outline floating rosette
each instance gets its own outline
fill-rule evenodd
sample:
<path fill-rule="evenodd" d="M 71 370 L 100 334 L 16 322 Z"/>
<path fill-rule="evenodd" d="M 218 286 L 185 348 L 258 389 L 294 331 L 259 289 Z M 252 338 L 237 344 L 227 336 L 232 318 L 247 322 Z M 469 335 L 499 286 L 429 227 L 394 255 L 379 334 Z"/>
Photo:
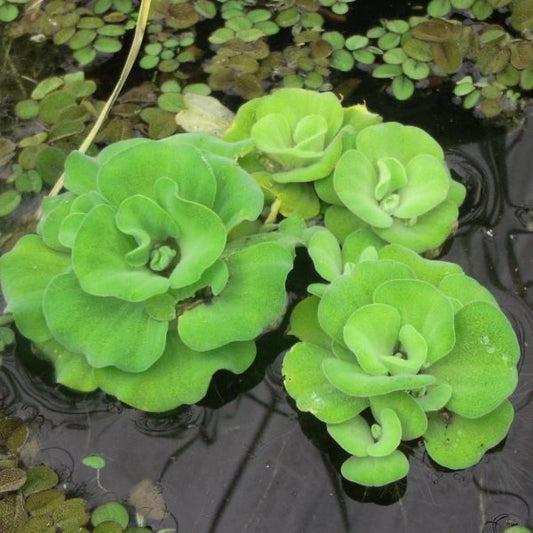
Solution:
<path fill-rule="evenodd" d="M 439 247 L 454 230 L 458 217 L 458 209 L 465 197 L 465 187 L 452 179 L 445 162 L 442 148 L 430 135 L 420 128 L 392 122 L 368 126 L 357 135 L 354 149 L 346 150 L 337 163 L 331 182 L 337 198 L 331 197 L 329 202 L 335 204 L 326 214 L 326 225 L 337 235 L 339 227 L 348 226 L 352 229 L 359 227 L 370 227 L 383 241 L 403 245 L 419 253 Z"/>
<path fill-rule="evenodd" d="M 399 448 L 401 442 L 423 437 L 430 457 L 443 466 L 454 469 L 466 468 L 478 462 L 486 451 L 500 442 L 506 435 L 513 417 L 513 408 L 507 399 L 516 386 L 519 348 L 513 329 L 490 293 L 454 264 L 427 260 L 399 245 L 371 246 L 372 253 L 350 243 L 355 237 L 348 237 L 342 252 L 334 253 L 325 229 L 312 236 L 314 262 L 331 283 L 297 305 L 291 317 L 291 332 L 301 339 L 285 356 L 283 367 L 286 388 L 300 410 L 309 412 L 327 424 L 329 433 L 351 456 L 342 466 L 343 477 L 363 485 L 378 486 L 396 481 L 408 474 L 408 460 Z M 324 261 L 328 248 L 336 259 L 328 263 Z M 364 233 L 357 233 L 364 240 Z"/>
<path fill-rule="evenodd" d="M 368 111 L 364 105 L 357 105 L 345 108 L 333 93 L 319 93 L 302 89 L 285 88 L 266 96 L 254 99 L 240 107 L 233 123 L 224 136 L 225 140 L 234 141 L 253 140 L 255 147 L 240 163 L 250 171 L 265 190 L 280 201 L 282 214 L 286 216 L 295 212 L 306 218 L 318 215 L 320 206 L 317 193 L 310 183 L 316 184 L 331 174 L 346 147 L 352 147 L 357 131 L 381 121 L 381 117 Z"/>
<path fill-rule="evenodd" d="M 250 176 L 234 160 L 247 149 L 247 143 L 228 144 L 204 134 L 182 134 L 160 141 L 136 139 L 113 144 L 94 158 L 73 152 L 66 161 L 65 183 L 68 192 L 45 201 L 37 235 L 23 236 L 12 251 L 0 258 L 0 274 L 3 292 L 21 333 L 34 342 L 55 365 L 57 381 L 76 390 L 89 391 L 98 387 L 133 406 L 150 411 L 164 411 L 185 403 L 194 403 L 204 396 L 213 373 L 220 369 L 243 372 L 255 358 L 255 338 L 282 314 L 286 302 L 285 279 L 292 266 L 292 249 L 275 241 L 228 244 L 228 233 L 244 220 L 255 221 L 263 207 L 263 193 Z"/>

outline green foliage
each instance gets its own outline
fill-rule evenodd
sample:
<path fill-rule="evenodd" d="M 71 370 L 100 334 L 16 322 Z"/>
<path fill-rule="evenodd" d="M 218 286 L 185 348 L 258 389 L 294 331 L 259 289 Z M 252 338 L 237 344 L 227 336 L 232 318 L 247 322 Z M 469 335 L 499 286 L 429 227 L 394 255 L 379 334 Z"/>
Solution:
<path fill-rule="evenodd" d="M 271 95 L 256 99 L 241 106 L 232 125 L 225 135 L 225 140 L 234 141 L 253 139 L 255 150 L 242 161 L 242 166 L 252 171 L 264 188 L 269 189 L 283 202 L 282 193 L 291 187 L 302 192 L 296 193 L 304 197 L 306 188 L 311 198 L 316 198 L 316 194 L 311 188 L 313 183 L 322 181 L 332 173 L 346 145 L 350 146 L 358 131 L 381 120 L 379 116 L 371 113 L 362 105 L 344 108 L 333 93 L 317 93 L 300 89 L 284 88 Z M 293 204 L 293 208 L 301 215 L 307 217 L 318 214 L 306 208 L 305 212 Z M 290 215 L 290 207 L 281 203 L 281 214 Z M 323 196 L 319 190 L 317 196 Z"/>
<path fill-rule="evenodd" d="M 396 123 L 383 123 L 365 128 L 357 136 L 354 149 L 346 151 L 339 160 L 333 175 L 333 184 L 340 206 L 345 206 L 345 217 L 353 220 L 354 225 L 371 228 L 384 241 L 401 244 L 421 253 L 439 247 L 452 232 L 457 223 L 458 209 L 465 196 L 465 190 L 462 185 L 452 180 L 445 163 L 442 149 L 434 139 L 421 129 Z"/>
<path fill-rule="evenodd" d="M 159 142 L 138 138 L 114 144 L 94 159 L 75 152 L 67 158 L 65 182 L 68 192 L 45 201 L 37 235 L 24 236 L 0 261 L 0 273 L 4 295 L 20 331 L 37 344 L 55 365 L 58 382 L 85 392 L 99 387 L 132 405 L 150 411 L 164 411 L 179 405 L 198 401 L 205 393 L 213 373 L 222 368 L 241 373 L 252 363 L 255 353 L 254 338 L 279 317 L 285 306 L 285 279 L 292 266 L 291 252 L 271 239 L 247 245 L 246 241 L 228 244 L 227 233 L 245 220 L 254 221 L 263 209 L 263 194 L 249 175 L 235 164 L 234 158 L 248 149 L 249 143 L 228 144 L 204 134 L 183 134 Z"/>
<path fill-rule="evenodd" d="M 402 246 L 368 242 L 368 230 L 358 230 L 347 237 L 341 250 L 327 230 L 320 230 L 310 238 L 309 251 L 318 272 L 330 282 L 318 296 L 311 296 L 298 304 L 291 317 L 291 332 L 301 340 L 285 356 L 283 367 L 286 388 L 300 410 L 308 411 L 327 424 L 329 433 L 351 456 L 340 469 L 345 478 L 363 485 L 380 486 L 396 481 L 408 474 L 408 461 L 399 448 L 401 442 L 423 437 L 430 458 L 447 468 L 460 469 L 476 464 L 487 450 L 499 443 L 506 435 L 513 417 L 513 408 L 507 399 L 516 386 L 519 346 L 512 328 L 490 293 L 462 271 L 458 265 L 424 259 Z"/>

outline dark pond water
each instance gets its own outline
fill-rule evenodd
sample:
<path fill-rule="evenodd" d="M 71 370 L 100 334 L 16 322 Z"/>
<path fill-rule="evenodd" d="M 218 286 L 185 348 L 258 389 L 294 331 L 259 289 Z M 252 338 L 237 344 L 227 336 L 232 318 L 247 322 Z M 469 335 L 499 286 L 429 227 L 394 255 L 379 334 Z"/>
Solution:
<path fill-rule="evenodd" d="M 368 79 L 354 97 L 389 119 L 424 127 L 445 146 L 449 162 L 469 191 L 457 236 L 447 245 L 443 259 L 456 262 L 494 293 L 518 333 L 522 350 L 519 385 L 512 398 L 517 415 L 507 439 L 473 468 L 453 473 L 434 466 L 420 443 L 409 450 L 411 470 L 406 481 L 381 489 L 366 489 L 342 481 L 338 469 L 346 456 L 327 435 L 323 426 L 312 417 L 299 414 L 283 390 L 280 369 L 283 353 L 294 340 L 284 335 L 286 325 L 260 339 L 258 361 L 241 377 L 219 372 L 203 403 L 162 416 L 149 415 L 127 407 L 100 393 L 80 397 L 52 384 L 50 369 L 32 357 L 28 345 L 19 341 L 17 357 L 6 355 L 0 374 L 0 410 L 35 421 L 40 449 L 37 459 L 57 469 L 68 493 L 86 497 L 92 506 L 112 498 L 126 501 L 130 488 L 145 478 L 160 482 L 170 516 L 156 527 L 175 527 L 181 533 L 297 533 L 350 532 L 403 533 L 498 533 L 510 524 L 532 525 L 533 483 L 533 258 L 533 117 L 533 109 L 526 110 L 525 122 L 508 131 L 483 125 L 449 102 L 448 90 L 401 104 L 380 93 Z M 308 259 L 301 253 L 288 283 L 294 301 L 301 296 L 310 281 Z M 80 464 L 83 458 L 94 453 L 107 459 L 98 484 L 94 471 Z M 357 22 L 368 27 L 374 20 L 364 16 Z M 383 9 L 391 9 L 392 3 L 380 2 Z"/>

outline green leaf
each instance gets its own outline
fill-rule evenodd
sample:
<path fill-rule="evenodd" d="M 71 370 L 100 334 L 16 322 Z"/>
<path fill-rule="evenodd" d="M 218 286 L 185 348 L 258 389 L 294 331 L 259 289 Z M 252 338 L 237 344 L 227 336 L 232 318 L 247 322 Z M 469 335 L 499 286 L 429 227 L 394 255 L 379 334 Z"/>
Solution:
<path fill-rule="evenodd" d="M 342 274 L 342 269 L 343 265 L 339 243 L 333 235 L 333 234 L 326 230 L 322 230 L 313 234 L 308 244 L 308 252 L 312 260 L 317 273 L 323 278 L 328 281 L 332 281 Z"/>
<path fill-rule="evenodd" d="M 519 345 L 514 332 L 505 315 L 491 304 L 481 301 L 465 305 L 455 316 L 456 344 L 449 355 L 432 366 L 429 371 L 442 383 L 449 384 L 453 390 L 452 396 L 446 408 L 462 416 L 469 418 L 478 418 L 490 412 L 512 393 L 517 383 L 517 373 L 516 366 L 520 353 Z"/>
<path fill-rule="evenodd" d="M 414 217 L 418 217 L 428 212 L 439 205 L 447 198 L 450 185 L 450 181 L 449 172 L 443 161 L 431 155 L 422 154 L 412 158 L 406 166 L 407 179 L 407 183 L 398 191 L 400 196 L 400 202 L 399 206 L 393 214 L 397 217 L 407 219 Z"/>
<path fill-rule="evenodd" d="M 7 310 L 13 314 L 18 328 L 23 335 L 36 342 L 42 342 L 52 337 L 46 324 L 42 308 L 43 294 L 50 281 L 56 276 L 66 271 L 70 266 L 70 256 L 57 252 L 46 247 L 38 235 L 27 235 L 20 239 L 12 251 L 3 255 L 0 259 L 0 278 L 2 282 L 2 290 L 8 305 Z"/>
<path fill-rule="evenodd" d="M 9 190 L 0 194 L 0 216 L 5 216 L 9 214 L 15 210 L 20 204 L 21 200 L 21 194 L 17 191 L 13 190 Z"/>
<path fill-rule="evenodd" d="M 363 371 L 357 364 L 331 358 L 323 360 L 322 369 L 326 377 L 334 387 L 348 395 L 358 397 L 371 397 L 386 394 L 397 391 L 406 390 L 414 390 L 422 388 L 435 383 L 435 377 L 428 375 L 396 375 L 392 376 L 376 375 L 367 375 Z"/>
<path fill-rule="evenodd" d="M 458 218 L 458 209 L 456 204 L 452 201 L 446 200 L 432 210 L 414 220 L 412 224 L 396 219 L 393 222 L 392 226 L 385 228 L 374 228 L 374 230 L 380 237 L 386 241 L 405 246 L 419 253 L 438 248 L 446 239 L 449 235 Z"/>
<path fill-rule="evenodd" d="M 384 457 L 352 457 L 345 461 L 341 468 L 342 476 L 348 480 L 364 486 L 383 486 L 401 479 L 406 476 L 409 470 L 409 464 L 407 459 L 402 452 L 396 450 L 391 454 Z"/>
<path fill-rule="evenodd" d="M 224 369 L 240 374 L 250 366 L 255 356 L 255 344 L 251 342 L 230 343 L 214 350 L 199 352 L 190 349 L 180 340 L 176 332 L 169 332 L 164 353 L 156 363 L 142 373 L 123 372 L 115 368 L 110 367 L 99 369 L 95 371 L 98 384 L 104 391 L 115 396 L 135 408 L 152 412 L 164 412 L 183 404 L 194 404 L 205 396 L 212 376 L 218 370 Z"/>
<path fill-rule="evenodd" d="M 332 232 L 341 244 L 343 243 L 348 236 L 356 230 L 368 228 L 366 224 L 347 209 L 345 207 L 337 206 L 331 206 L 326 209 L 324 217 L 324 222 L 327 229 Z"/>
<path fill-rule="evenodd" d="M 495 446 L 505 438 L 514 416 L 514 411 L 510 401 L 504 401 L 494 410 L 479 418 L 473 419 L 465 418 L 457 414 L 452 414 L 451 417 L 441 418 L 439 413 L 430 415 L 428 429 L 424 435 L 426 449 L 431 458 L 439 464 L 445 467 L 455 469 L 467 468 L 478 463 L 486 451 Z"/>
<path fill-rule="evenodd" d="M 415 88 L 414 84 L 408 77 L 404 76 L 398 76 L 393 80 L 392 87 L 393 94 L 395 98 L 401 101 L 407 100 L 413 95 Z"/>
<path fill-rule="evenodd" d="M 417 279 L 430 283 L 440 289 L 439 285 L 446 276 L 454 274 L 463 274 L 462 268 L 455 263 L 425 259 L 415 252 L 405 247 L 392 244 L 381 248 L 379 252 L 379 258 L 397 261 L 409 267 L 414 273 Z"/>
<path fill-rule="evenodd" d="M 212 210 L 220 217 L 228 232 L 244 220 L 254 221 L 261 213 L 264 203 L 264 196 L 256 182 L 238 164 L 223 157 L 212 155 L 207 152 L 206 157 L 214 173 L 217 183 L 217 190 Z"/>
<path fill-rule="evenodd" d="M 247 247 L 233 253 L 226 260 L 229 272 L 229 281 L 221 294 L 211 300 L 184 311 L 178 320 L 178 331 L 184 343 L 191 348 L 200 351 L 210 350 L 231 342 L 251 340 L 260 335 L 263 330 L 279 317 L 283 311 L 286 299 L 285 280 L 288 273 L 292 268 L 292 256 L 286 249 L 277 244 L 267 242 Z M 210 332 L 209 337 L 205 335 L 206 327 Z"/>
<path fill-rule="evenodd" d="M 178 189 L 175 183 L 171 179 L 161 178 L 156 185 L 157 197 L 159 202 L 169 214 L 178 227 L 179 235 L 177 239 L 180 252 L 180 259 L 170 275 L 169 280 L 171 288 L 176 289 L 184 287 L 197 281 L 205 270 L 219 258 L 226 244 L 226 230 L 220 218 L 212 211 L 203 205 L 184 199 L 177 194 Z"/>
<path fill-rule="evenodd" d="M 72 151 L 65 161 L 65 187 L 75 193 L 81 195 L 97 189 L 97 174 L 100 167 L 96 159 L 87 156 L 78 151 Z"/>
<path fill-rule="evenodd" d="M 54 337 L 70 351 L 83 353 L 90 365 L 96 368 L 112 365 L 130 372 L 141 372 L 151 366 L 162 354 L 165 346 L 165 339 L 168 323 L 151 319 L 144 311 L 144 305 L 121 301 L 111 297 L 103 298 L 84 293 L 72 272 L 55 277 L 45 291 L 43 306 L 46 321 Z"/>
<path fill-rule="evenodd" d="M 31 119 L 35 117 L 39 114 L 39 103 L 32 99 L 26 99 L 28 100 L 23 100 L 17 103 L 14 110 L 17 117 L 22 120 L 27 120 Z"/>
<path fill-rule="evenodd" d="M 476 301 L 483 301 L 493 305 L 499 309 L 497 301 L 491 293 L 474 279 L 461 273 L 447 275 L 443 278 L 438 286 L 440 291 L 447 296 L 460 301 L 463 306 Z"/>
<path fill-rule="evenodd" d="M 117 146 L 113 153 L 104 150 L 99 158 L 100 162 L 104 163 L 98 175 L 98 188 L 102 195 L 112 204 L 118 207 L 122 201 L 132 195 L 139 194 L 152 199 L 156 198 L 155 184 L 159 178 L 163 177 L 171 179 L 177 183 L 180 196 L 187 200 L 199 203 L 211 208 L 214 202 L 216 194 L 216 181 L 212 171 L 199 150 L 188 144 L 171 145 L 163 142 L 151 141 L 145 141 L 141 143 L 124 145 L 124 150 Z"/>
<path fill-rule="evenodd" d="M 285 355 L 282 369 L 285 387 L 290 396 L 296 401 L 299 410 L 311 413 L 321 420 L 329 424 L 337 424 L 353 418 L 368 406 L 368 399 L 351 397 L 337 390 L 326 378 L 322 371 L 322 362 L 333 355 L 331 351 L 307 342 L 295 344 L 289 352 Z"/>
<path fill-rule="evenodd" d="M 319 325 L 317 315 L 320 299 L 315 296 L 310 296 L 299 302 L 292 311 L 290 318 L 290 328 L 289 333 L 297 337 L 302 341 L 316 345 L 328 350 L 330 349 L 332 340 L 323 332 Z"/>
<path fill-rule="evenodd" d="M 373 303 L 373 296 L 375 289 L 388 280 L 410 278 L 414 277 L 411 269 L 404 265 L 391 261 L 367 261 L 356 265 L 353 271 L 338 278 L 327 288 L 320 303 L 318 311 L 318 320 L 323 330 L 332 338 L 343 344 L 343 329 L 348 319 L 353 312 L 363 306 Z"/>
<path fill-rule="evenodd" d="M 398 341 L 398 334 L 400 330 L 401 317 L 394 307 L 380 304 L 371 304 L 359 308 L 349 317 L 343 330 L 344 340 L 349 349 L 356 355 L 358 363 L 365 372 L 372 375 L 385 375 L 389 372 L 387 368 L 380 360 L 381 356 L 393 355 L 395 347 Z"/>
<path fill-rule="evenodd" d="M 392 225 L 392 217 L 383 210 L 376 199 L 374 191 L 378 185 L 378 174 L 369 159 L 361 151 L 347 150 L 339 160 L 335 169 L 334 178 L 335 191 L 343 203 L 358 217 L 368 224 L 373 226 L 386 228 Z M 359 134 L 358 138 L 367 130 L 365 129 Z"/>
<path fill-rule="evenodd" d="M 327 430 L 331 437 L 347 452 L 358 457 L 364 457 L 368 456 L 367 448 L 375 443 L 369 426 L 365 419 L 361 416 L 356 416 L 341 423 L 328 423 Z"/>
<path fill-rule="evenodd" d="M 429 363 L 433 363 L 447 355 L 454 346 L 455 342 L 453 309 L 450 301 L 431 285 L 419 280 L 402 279 L 389 281 L 377 287 L 374 293 L 374 302 L 392 306 L 400 313 L 402 325 L 409 324 L 422 334 L 427 343 L 427 359 Z"/>
<path fill-rule="evenodd" d="M 426 154 L 431 155 L 442 161 L 444 160 L 444 154 L 442 149 L 438 143 L 427 133 L 423 130 L 419 128 L 411 126 L 407 126 L 394 122 L 388 122 L 382 124 L 374 125 L 364 129 L 357 137 L 357 149 L 365 154 L 370 161 L 376 161 L 383 157 L 391 157 L 396 159 L 405 165 L 414 157 L 421 154 Z"/>
<path fill-rule="evenodd" d="M 69 351 L 54 339 L 50 339 L 45 342 L 36 345 L 39 352 L 45 355 L 53 364 L 55 368 L 55 377 L 57 382 L 73 389 L 84 392 L 93 392 L 98 386 L 95 380 L 94 370 L 83 356 Z"/>
<path fill-rule="evenodd" d="M 398 391 L 380 396 L 373 396 L 370 400 L 370 405 L 374 418 L 379 421 L 381 420 L 381 414 L 384 409 L 390 409 L 395 412 L 401 424 L 401 440 L 410 440 L 418 438 L 424 434 L 428 425 L 428 421 L 423 409 L 409 393 L 402 391 Z"/>
<path fill-rule="evenodd" d="M 125 507 L 119 503 L 111 501 L 100 505 L 93 510 L 91 516 L 91 522 L 93 526 L 97 526 L 102 523 L 109 521 L 118 523 L 123 529 L 127 527 L 129 523 L 129 514 Z"/>
<path fill-rule="evenodd" d="M 140 302 L 154 295 L 166 292 L 169 286 L 169 280 L 145 268 L 132 267 L 125 256 L 136 248 L 136 241 L 131 237 L 120 232 L 115 223 L 115 211 L 107 205 L 100 205 L 91 210 L 83 221 L 77 233 L 72 252 L 74 270 L 82 288 L 89 295 L 121 298 L 130 302 Z"/>
<path fill-rule="evenodd" d="M 86 457 L 82 459 L 82 464 L 88 467 L 98 470 L 103 468 L 106 466 L 106 462 L 104 458 L 100 456 L 96 455 L 92 455 Z"/>

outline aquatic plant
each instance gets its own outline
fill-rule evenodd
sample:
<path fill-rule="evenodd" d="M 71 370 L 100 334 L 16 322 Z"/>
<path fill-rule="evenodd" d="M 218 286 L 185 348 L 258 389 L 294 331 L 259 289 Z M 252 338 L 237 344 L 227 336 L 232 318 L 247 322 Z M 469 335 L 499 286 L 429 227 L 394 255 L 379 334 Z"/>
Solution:
<path fill-rule="evenodd" d="M 445 163 L 443 150 L 437 142 L 422 129 L 393 122 L 367 126 L 357 136 L 354 149 L 346 150 L 339 159 L 332 177 L 328 179 L 335 192 L 329 195 L 330 203 L 338 204 L 329 215 L 326 211 L 326 225 L 334 230 L 336 225 L 349 225 L 353 228 L 369 226 L 384 241 L 404 245 L 418 252 L 422 252 L 439 247 L 450 234 L 457 223 L 458 209 L 465 197 L 465 187 L 452 179 Z"/>
<path fill-rule="evenodd" d="M 311 187 L 302 187 L 302 184 L 312 183 L 316 185 L 333 171 L 344 149 L 352 143 L 359 130 L 381 121 L 381 117 L 369 112 L 363 104 L 344 108 L 334 93 L 318 93 L 295 88 L 283 88 L 270 95 L 250 101 L 240 107 L 233 123 L 224 136 L 226 140 L 234 142 L 252 138 L 255 150 L 242 159 L 241 164 L 252 173 L 266 189 L 272 188 L 272 184 L 282 184 L 292 186 L 302 197 L 309 196 L 308 203 L 312 204 L 309 209 L 304 201 L 300 207 L 296 202 L 290 207 L 306 218 L 318 214 L 318 198 Z M 281 214 L 288 215 L 291 211 L 281 204 Z M 275 194 L 279 195 L 288 188 L 280 187 Z"/>
<path fill-rule="evenodd" d="M 204 134 L 180 134 L 161 141 L 134 139 L 113 144 L 94 158 L 73 152 L 66 161 L 65 183 L 68 192 L 45 201 L 37 235 L 28 235 L 19 240 L 14 249 L 0 258 L 0 278 L 5 298 L 21 333 L 34 342 L 55 366 L 57 382 L 85 392 L 98 387 L 131 405 L 148 411 L 162 411 L 203 398 L 213 373 L 222 368 L 241 373 L 252 363 L 255 355 L 254 339 L 283 313 L 286 297 L 284 281 L 292 265 L 292 251 L 273 241 L 228 241 L 228 233 L 244 220 L 255 221 L 263 208 L 263 193 L 247 173 L 236 165 L 234 158 L 248 149 L 249 142 L 228 144 Z"/>
<path fill-rule="evenodd" d="M 333 272 L 330 283 L 319 297 L 311 296 L 298 304 L 291 317 L 291 332 L 301 340 L 285 356 L 282 370 L 287 391 L 300 410 L 309 412 L 325 423 L 334 440 L 352 456 L 342 464 L 341 473 L 347 479 L 367 486 L 380 486 L 399 480 L 408 473 L 409 462 L 400 448 L 402 442 L 423 437 L 429 456 L 437 463 L 450 469 L 462 469 L 476 464 L 487 450 L 499 443 L 506 435 L 513 418 L 513 409 L 507 398 L 516 387 L 519 347 L 513 329 L 490 293 L 454 264 L 428 260 L 401 246 L 388 245 L 378 250 L 375 245 L 366 250 L 358 263 L 345 262 L 343 274 Z M 323 248 L 322 260 L 327 257 L 327 240 L 314 246 Z"/>
<path fill-rule="evenodd" d="M 128 509 L 118 502 L 112 500 L 100 505 L 91 511 L 87 509 L 87 502 L 81 497 L 67 497 L 65 490 L 69 483 L 60 483 L 59 476 L 52 468 L 40 464 L 27 466 L 26 461 L 34 454 L 35 438 L 31 422 L 0 413 L 0 451 L 2 455 L 2 461 L 0 465 L 0 528 L 1 532 L 38 533 L 52 533 L 56 531 L 93 531 L 101 533 L 120 531 L 132 533 L 149 533 L 157 530 L 140 526 L 146 522 L 145 518 L 159 522 L 164 516 L 164 512 L 156 516 L 157 507 L 165 509 L 161 494 L 157 494 L 157 487 L 147 479 L 132 488 L 129 500 L 137 512 L 135 524 L 131 523 Z M 171 533 L 174 529 L 160 529 L 156 531 Z"/>

